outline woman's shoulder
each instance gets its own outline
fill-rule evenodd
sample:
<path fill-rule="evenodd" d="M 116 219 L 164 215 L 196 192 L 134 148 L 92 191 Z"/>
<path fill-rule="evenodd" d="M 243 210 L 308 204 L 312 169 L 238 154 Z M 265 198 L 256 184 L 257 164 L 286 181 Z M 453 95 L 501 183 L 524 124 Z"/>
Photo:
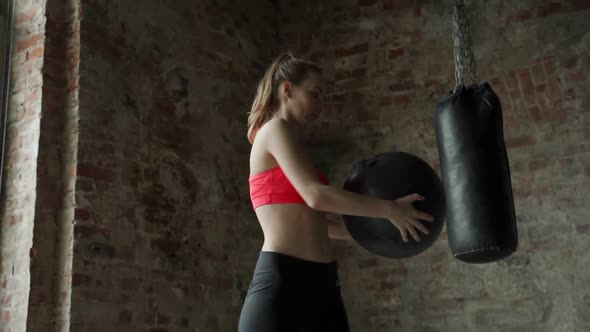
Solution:
<path fill-rule="evenodd" d="M 270 120 L 263 125 L 256 136 L 260 135 L 263 140 L 265 136 L 268 138 L 275 136 L 280 135 L 292 135 L 292 133 L 288 123 L 285 119 L 276 118 Z"/>
<path fill-rule="evenodd" d="M 262 127 L 261 130 L 264 128 L 271 128 L 276 130 L 287 129 L 289 128 L 288 122 L 285 120 L 281 118 L 273 118 L 265 123 Z"/>

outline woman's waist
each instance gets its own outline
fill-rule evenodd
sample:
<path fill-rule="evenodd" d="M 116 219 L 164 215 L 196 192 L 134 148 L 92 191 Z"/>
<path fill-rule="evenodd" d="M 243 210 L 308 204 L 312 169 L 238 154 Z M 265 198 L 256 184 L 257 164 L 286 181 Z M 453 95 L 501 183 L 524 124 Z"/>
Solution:
<path fill-rule="evenodd" d="M 290 248 L 316 248 L 321 249 L 329 247 L 330 241 L 328 231 L 328 223 L 326 219 L 318 216 L 303 218 L 278 217 L 272 218 L 258 218 L 264 234 L 264 238 L 266 243 L 274 248 L 279 248 L 283 247 Z"/>
<path fill-rule="evenodd" d="M 322 262 L 296 256 L 291 254 L 272 251 L 267 251 L 263 249 L 259 254 L 253 277 L 254 280 L 264 279 L 273 281 L 278 284 L 300 285 L 306 287 L 332 288 L 339 285 L 338 266 L 337 261 L 333 260 Z"/>
<path fill-rule="evenodd" d="M 285 255 L 299 259 L 324 264 L 329 264 L 334 262 L 334 257 L 331 246 L 328 242 L 324 242 L 320 243 L 307 240 L 305 241 L 298 241 L 286 240 L 278 241 L 275 239 L 268 239 L 266 237 L 264 243 L 260 252 L 270 252 Z"/>
<path fill-rule="evenodd" d="M 319 229 L 327 227 L 327 220 L 324 213 L 313 209 L 304 204 L 292 203 L 276 203 L 258 207 L 255 212 L 258 219 L 264 228 L 264 224 L 278 224 L 293 227 L 304 228 L 308 229 L 309 228 Z"/>
<path fill-rule="evenodd" d="M 316 211 L 304 206 L 290 205 L 275 206 L 261 207 L 257 210 L 257 217 L 264 234 L 264 245 L 262 250 L 278 252 L 309 259 L 314 260 L 328 261 L 332 257 L 330 240 L 328 234 L 328 223 L 323 213 Z"/>

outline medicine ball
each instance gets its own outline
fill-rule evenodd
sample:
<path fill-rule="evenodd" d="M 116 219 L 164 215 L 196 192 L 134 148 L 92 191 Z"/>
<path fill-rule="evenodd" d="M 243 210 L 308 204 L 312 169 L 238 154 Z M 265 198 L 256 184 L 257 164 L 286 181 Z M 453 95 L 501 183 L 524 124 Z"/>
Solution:
<path fill-rule="evenodd" d="M 434 222 L 419 220 L 429 231 L 429 236 L 417 230 L 421 240 L 416 242 L 410 234 L 407 243 L 403 241 L 399 230 L 387 219 L 358 216 L 343 215 L 344 224 L 354 240 L 366 249 L 376 254 L 391 258 L 407 258 L 420 254 L 431 246 L 439 236 L 443 228 L 445 216 L 445 199 L 443 185 L 435 171 L 424 161 L 416 156 L 403 152 L 390 152 L 379 154 L 354 164 L 342 189 L 359 194 L 390 200 L 394 200 L 412 194 L 417 193 L 425 197 L 425 200 L 413 202 L 414 207 L 433 216 Z"/>

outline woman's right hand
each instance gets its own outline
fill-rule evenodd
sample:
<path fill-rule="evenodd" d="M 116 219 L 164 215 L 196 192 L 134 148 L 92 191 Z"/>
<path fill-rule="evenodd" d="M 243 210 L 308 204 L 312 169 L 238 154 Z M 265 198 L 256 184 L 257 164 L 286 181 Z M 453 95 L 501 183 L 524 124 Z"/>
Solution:
<path fill-rule="evenodd" d="M 431 215 L 416 209 L 413 205 L 413 202 L 419 200 L 424 200 L 424 197 L 416 193 L 402 197 L 393 201 L 391 210 L 389 220 L 400 232 L 404 242 L 408 242 L 408 234 L 409 232 L 416 241 L 420 241 L 420 238 L 416 230 L 417 229 L 428 235 L 430 231 L 418 220 L 420 219 L 432 222 L 435 220 Z"/>

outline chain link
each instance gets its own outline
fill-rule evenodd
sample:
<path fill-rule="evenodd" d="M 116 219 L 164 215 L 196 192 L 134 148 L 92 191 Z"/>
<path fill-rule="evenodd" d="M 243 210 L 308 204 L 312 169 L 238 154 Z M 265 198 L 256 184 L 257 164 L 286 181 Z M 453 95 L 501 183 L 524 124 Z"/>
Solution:
<path fill-rule="evenodd" d="M 460 86 L 465 85 L 464 76 L 465 65 L 464 61 L 467 61 L 469 76 L 472 84 L 477 84 L 476 64 L 472 49 L 472 43 L 468 18 L 465 12 L 465 6 L 463 0 L 456 0 L 453 15 L 453 31 L 455 74 L 456 83 L 455 92 Z"/>

